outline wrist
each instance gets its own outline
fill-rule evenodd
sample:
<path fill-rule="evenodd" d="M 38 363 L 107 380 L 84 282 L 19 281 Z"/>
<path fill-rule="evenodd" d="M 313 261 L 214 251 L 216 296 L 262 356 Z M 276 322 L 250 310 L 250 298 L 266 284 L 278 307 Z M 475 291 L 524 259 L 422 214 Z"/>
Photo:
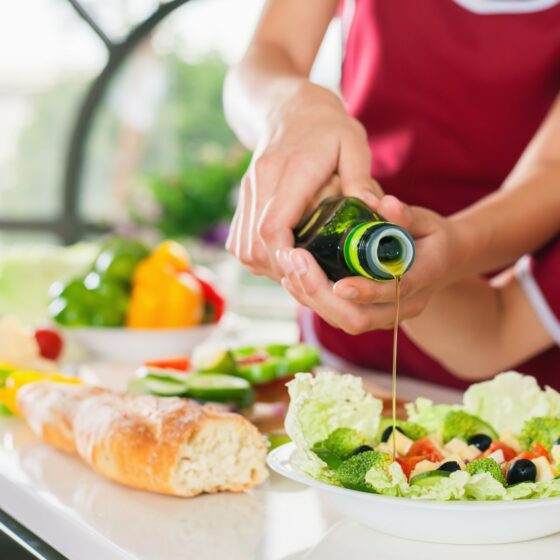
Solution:
<path fill-rule="evenodd" d="M 459 214 L 446 218 L 448 231 L 448 261 L 447 272 L 444 284 L 448 285 L 464 279 L 477 273 L 477 265 L 476 267 L 477 256 L 487 245 L 484 234 L 479 228 L 473 227 L 473 224 Z"/>

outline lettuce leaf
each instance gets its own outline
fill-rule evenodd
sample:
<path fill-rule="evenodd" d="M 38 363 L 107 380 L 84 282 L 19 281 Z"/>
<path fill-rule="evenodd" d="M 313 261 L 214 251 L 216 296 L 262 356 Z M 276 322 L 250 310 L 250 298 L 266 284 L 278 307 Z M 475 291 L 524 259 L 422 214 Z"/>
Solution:
<path fill-rule="evenodd" d="M 486 472 L 475 474 L 476 475 L 471 475 L 465 486 L 465 494 L 467 498 L 477 500 L 499 500 L 504 499 L 507 493 L 506 488 L 497 480 L 493 476 Z"/>
<path fill-rule="evenodd" d="M 406 496 L 409 491 L 409 485 L 406 476 L 398 463 L 393 461 L 387 470 L 375 468 L 370 469 L 365 477 L 366 482 L 370 484 L 378 493 L 388 496 Z"/>
<path fill-rule="evenodd" d="M 467 411 L 478 416 L 490 424 L 499 432 L 508 430 L 516 434 L 520 432 L 526 420 L 538 416 L 558 416 L 560 412 L 560 394 L 548 386 L 545 390 L 541 390 L 535 377 L 522 375 L 516 372 L 507 372 L 498 375 L 492 380 L 471 385 L 464 395 L 464 405 Z"/>
<path fill-rule="evenodd" d="M 323 372 L 314 377 L 310 374 L 299 373 L 287 385 L 290 397 L 290 402 L 285 423 L 286 431 L 298 449 L 294 457 L 294 465 L 312 476 L 321 477 L 326 464 L 311 451 L 314 444 L 327 438 L 330 433 L 341 427 L 353 428 L 372 441 L 378 429 L 383 402 L 363 390 L 362 378 L 349 375 L 341 375 L 331 372 Z"/>
<path fill-rule="evenodd" d="M 405 406 L 408 416 L 408 421 L 418 424 L 423 427 L 431 434 L 437 432 L 440 428 L 446 415 L 449 411 L 459 409 L 458 405 L 439 404 L 434 405 L 432 400 L 426 398 L 420 397 L 413 403 L 407 403 Z"/>

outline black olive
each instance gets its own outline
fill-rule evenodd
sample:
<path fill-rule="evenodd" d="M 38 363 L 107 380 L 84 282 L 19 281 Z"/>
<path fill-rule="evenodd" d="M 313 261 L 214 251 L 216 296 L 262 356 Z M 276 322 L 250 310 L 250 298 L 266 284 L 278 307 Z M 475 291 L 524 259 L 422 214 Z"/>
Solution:
<path fill-rule="evenodd" d="M 373 451 L 373 448 L 368 445 L 361 445 L 353 450 L 350 455 L 351 456 L 357 455 L 368 451 Z"/>
<path fill-rule="evenodd" d="M 477 434 L 470 437 L 467 441 L 467 445 L 472 445 L 476 447 L 483 452 L 487 450 L 491 446 L 492 442 L 492 438 L 485 434 Z"/>
<path fill-rule="evenodd" d="M 393 427 L 392 425 L 386 428 L 383 432 L 381 437 L 381 441 L 383 442 L 387 442 L 392 433 Z M 396 426 L 396 430 L 404 434 L 403 430 L 400 427 Z"/>
<path fill-rule="evenodd" d="M 506 478 L 509 485 L 517 484 L 523 482 L 534 482 L 536 479 L 537 470 L 535 465 L 530 459 L 519 459 L 512 464 L 508 469 Z"/>
<path fill-rule="evenodd" d="M 460 470 L 461 470 L 460 466 L 457 461 L 448 461 L 439 466 L 437 470 L 442 471 L 450 472 L 454 472 Z"/>
<path fill-rule="evenodd" d="M 554 444 L 552 445 L 560 445 L 560 438 L 558 439 L 552 443 Z"/>

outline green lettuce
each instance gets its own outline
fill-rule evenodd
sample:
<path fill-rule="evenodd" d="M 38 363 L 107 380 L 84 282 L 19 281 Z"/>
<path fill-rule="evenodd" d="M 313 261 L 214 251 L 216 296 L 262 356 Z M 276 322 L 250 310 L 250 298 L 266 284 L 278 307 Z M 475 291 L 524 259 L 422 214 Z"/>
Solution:
<path fill-rule="evenodd" d="M 539 416 L 560 416 L 560 394 L 548 386 L 545 390 L 541 390 L 535 378 L 531 376 L 525 376 L 515 372 L 506 372 L 498 375 L 490 381 L 474 384 L 465 392 L 463 401 L 466 411 L 478 416 L 490 424 L 499 432 L 510 431 L 516 434 L 520 432 L 526 420 Z"/>
<path fill-rule="evenodd" d="M 388 469 L 373 468 L 368 471 L 365 477 L 366 482 L 372 486 L 378 493 L 388 496 L 399 496 L 403 497 L 409 494 L 409 485 L 406 476 L 398 463 L 394 462 L 389 465 Z"/>
<path fill-rule="evenodd" d="M 500 500 L 504 499 L 507 493 L 506 488 L 490 474 L 487 472 L 482 472 L 482 473 L 471 475 L 465 486 L 465 496 L 470 499 L 479 500 Z"/>
<path fill-rule="evenodd" d="M 297 451 L 294 457 L 294 464 L 303 471 L 315 477 L 323 477 L 326 463 L 310 450 L 317 443 L 324 440 L 335 430 L 342 427 L 351 428 L 362 434 L 366 439 L 373 440 L 378 428 L 382 407 L 382 401 L 365 392 L 363 388 L 362 379 L 351 375 L 341 375 L 330 372 L 323 372 L 314 377 L 310 374 L 299 373 L 287 385 L 290 397 L 290 402 L 285 423 L 286 432 L 295 444 Z"/>
<path fill-rule="evenodd" d="M 405 406 L 408 416 L 408 420 L 413 423 L 420 425 L 427 430 L 429 434 L 437 432 L 440 428 L 447 413 L 452 410 L 456 410 L 461 408 L 457 405 L 440 404 L 434 405 L 432 400 L 426 398 L 420 397 L 413 403 L 407 403 Z"/>

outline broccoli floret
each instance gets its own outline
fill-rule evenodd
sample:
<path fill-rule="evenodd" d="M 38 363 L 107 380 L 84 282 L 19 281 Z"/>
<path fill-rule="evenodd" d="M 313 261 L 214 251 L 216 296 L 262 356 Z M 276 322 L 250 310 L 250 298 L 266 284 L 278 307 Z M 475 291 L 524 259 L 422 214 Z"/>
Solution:
<path fill-rule="evenodd" d="M 482 473 L 488 473 L 499 482 L 506 487 L 506 480 L 498 463 L 493 458 L 486 458 L 476 459 L 468 464 L 466 468 L 467 472 L 471 475 Z"/>
<path fill-rule="evenodd" d="M 391 462 L 388 454 L 374 451 L 367 451 L 356 455 L 352 456 L 341 463 L 339 467 L 334 471 L 334 480 L 344 487 L 356 490 L 371 492 L 375 492 L 372 486 L 365 481 L 365 476 L 370 469 L 375 468 L 386 470 Z"/>
<path fill-rule="evenodd" d="M 472 436 L 478 434 L 485 434 L 489 436 L 493 439 L 498 439 L 498 435 L 492 427 L 481 419 L 462 410 L 452 410 L 445 416 L 442 428 L 442 436 L 445 443 L 456 437 L 466 440 Z"/>
<path fill-rule="evenodd" d="M 368 443 L 365 437 L 354 429 L 341 427 L 335 430 L 319 445 L 332 453 L 340 459 L 347 459 L 355 449 Z"/>
<path fill-rule="evenodd" d="M 549 451 L 556 440 L 560 438 L 560 418 L 552 417 L 535 417 L 526 421 L 519 436 L 520 443 L 527 449 L 531 449 L 534 444 L 538 443 L 542 445 Z"/>

